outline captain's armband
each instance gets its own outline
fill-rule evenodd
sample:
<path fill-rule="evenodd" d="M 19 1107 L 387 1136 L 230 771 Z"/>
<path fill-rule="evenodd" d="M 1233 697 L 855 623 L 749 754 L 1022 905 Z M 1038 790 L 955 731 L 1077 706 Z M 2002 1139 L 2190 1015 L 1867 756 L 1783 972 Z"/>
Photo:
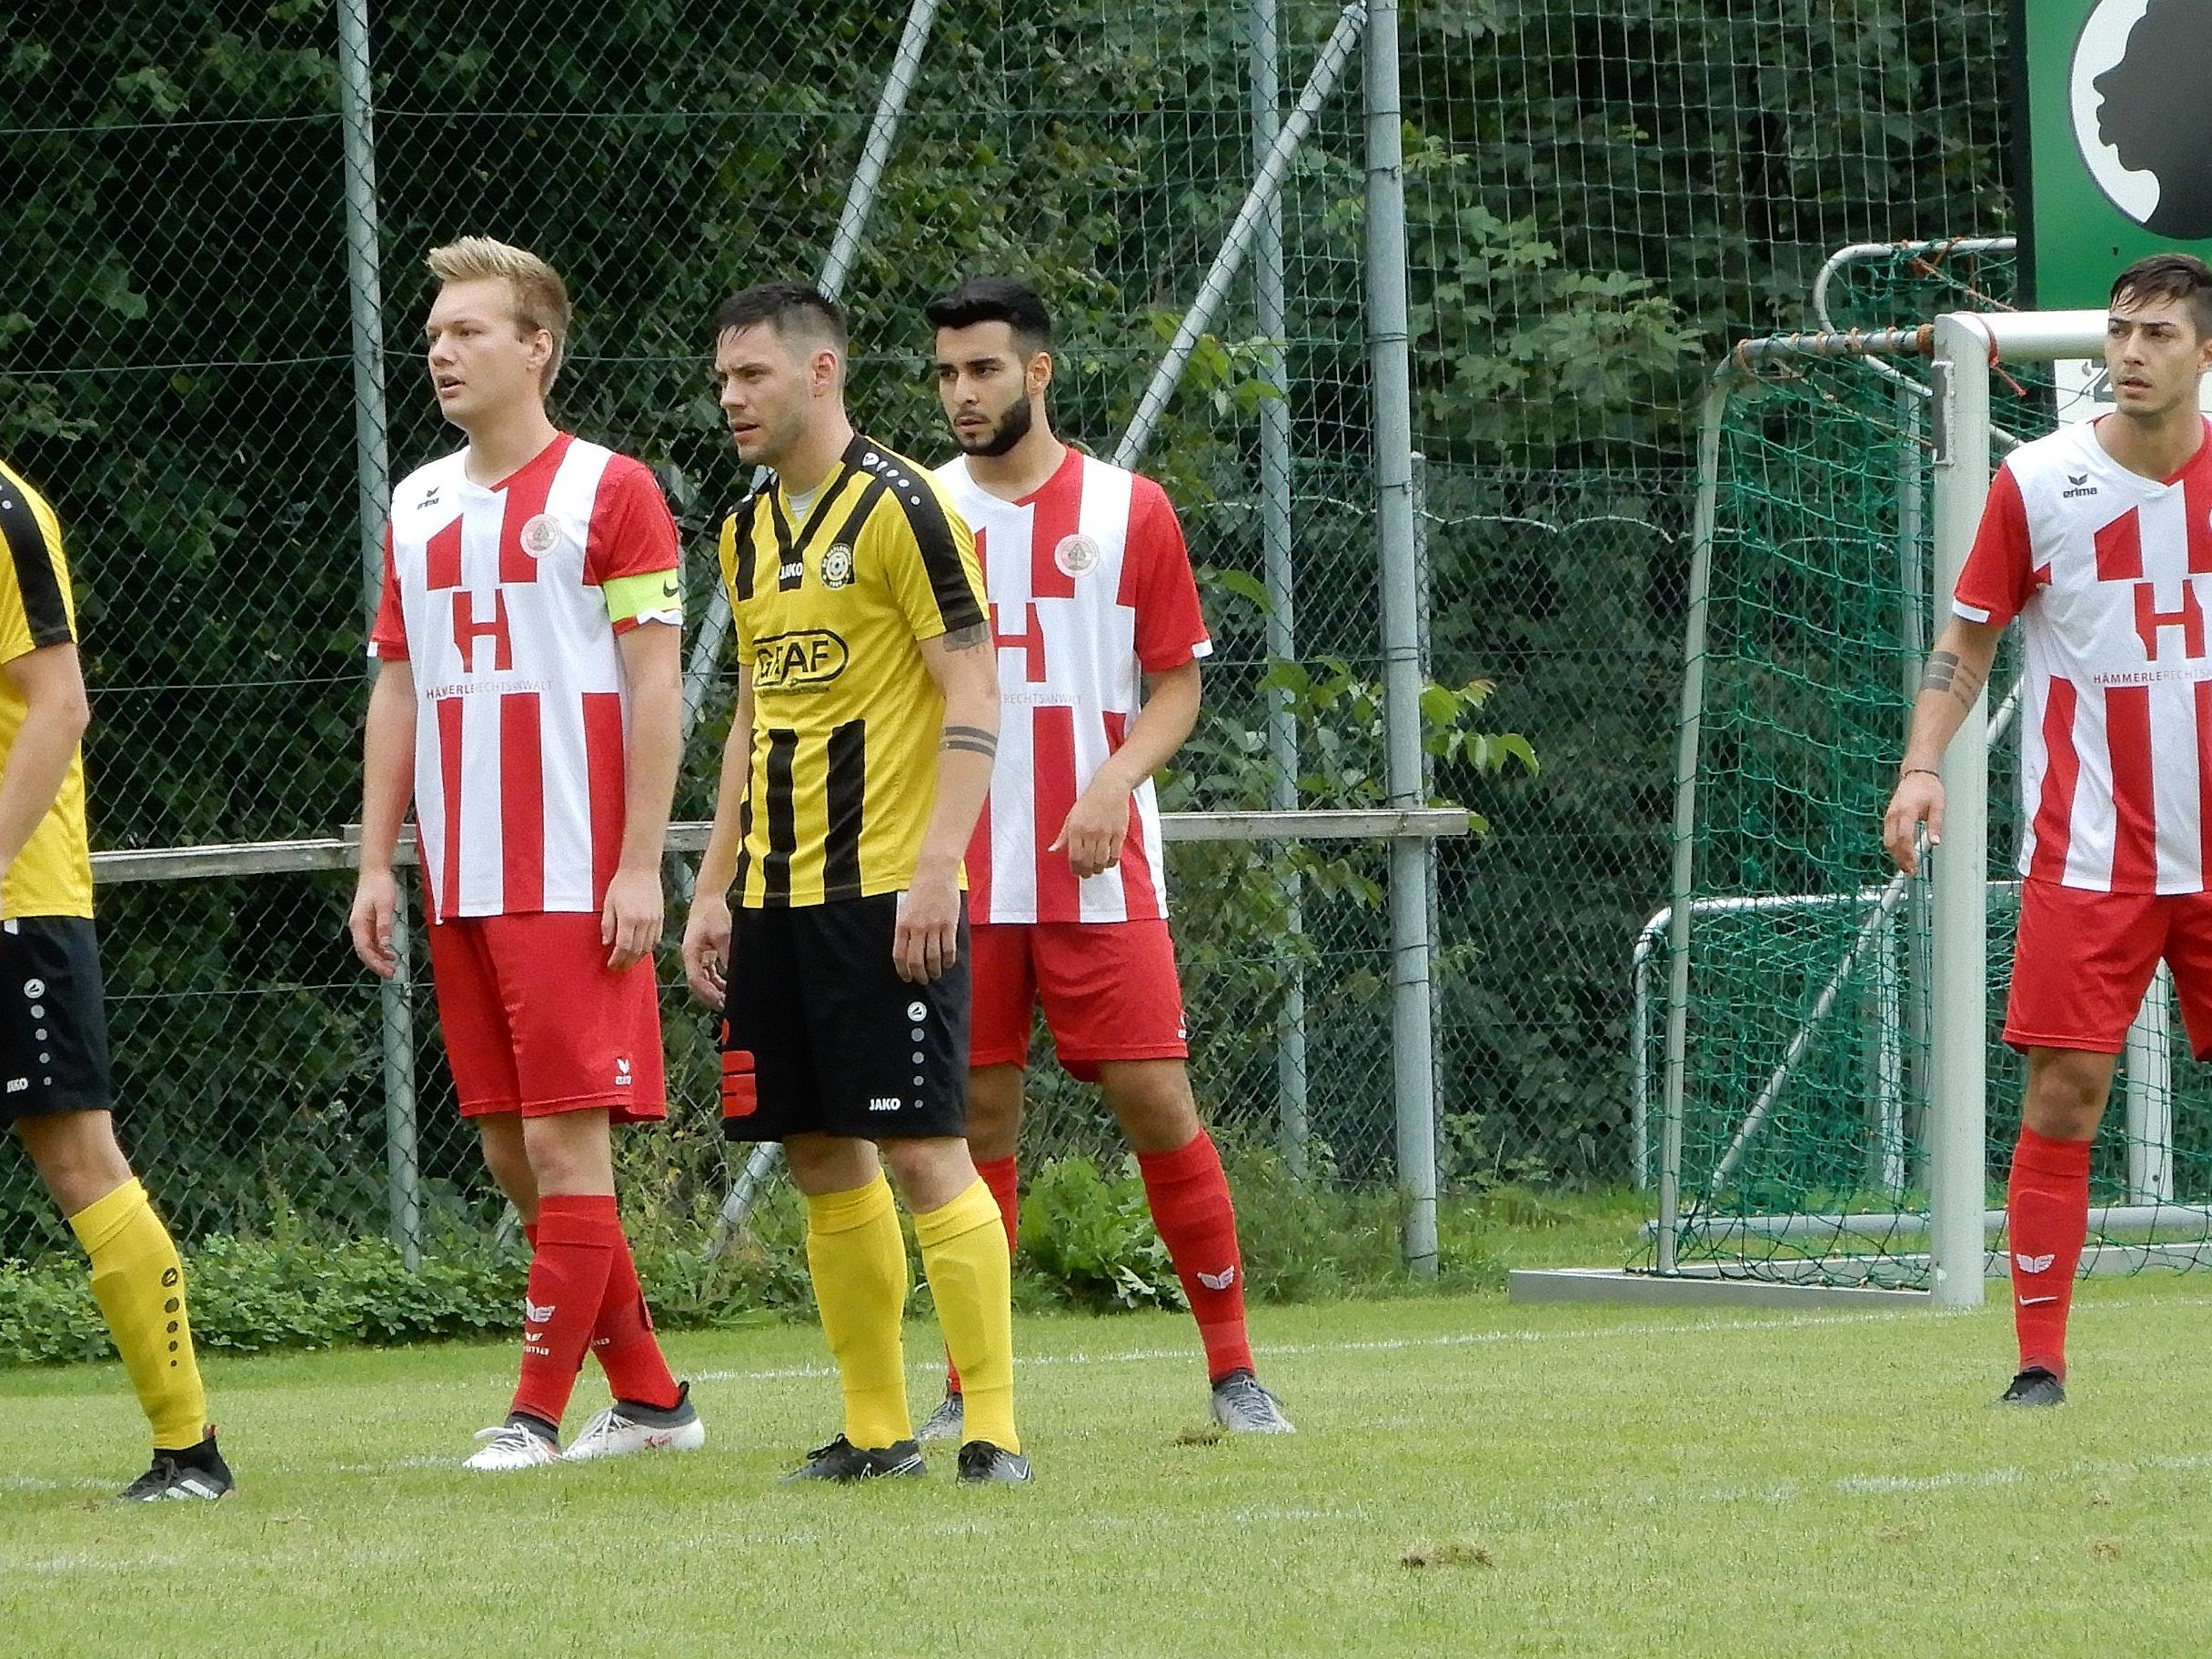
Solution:
<path fill-rule="evenodd" d="M 609 618 L 618 633 L 647 621 L 681 626 L 683 612 L 679 572 L 674 568 L 617 578 L 603 583 L 602 591 Z"/>

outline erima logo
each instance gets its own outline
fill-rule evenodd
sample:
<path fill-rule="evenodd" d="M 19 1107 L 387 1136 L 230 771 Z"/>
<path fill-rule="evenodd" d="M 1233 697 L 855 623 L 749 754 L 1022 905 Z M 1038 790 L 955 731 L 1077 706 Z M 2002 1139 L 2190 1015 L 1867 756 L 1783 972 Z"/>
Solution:
<path fill-rule="evenodd" d="M 1237 1267 L 1232 1263 L 1217 1275 L 1199 1271 L 1196 1275 L 1202 1284 L 1207 1288 L 1217 1292 L 1225 1291 L 1232 1287 L 1237 1279 Z"/>
<path fill-rule="evenodd" d="M 416 504 L 416 511 L 426 510 L 435 506 L 439 499 L 440 489 L 433 485 Z"/>
<path fill-rule="evenodd" d="M 2068 487 L 2061 492 L 2062 499 L 2073 499 L 2096 496 L 2100 493 L 2097 488 L 2088 484 L 2089 474 L 2075 475 L 2066 474 Z"/>
<path fill-rule="evenodd" d="M 618 1058 L 615 1062 L 616 1068 L 615 1084 L 619 1087 L 632 1086 L 633 1081 L 631 1061 L 626 1058 Z"/>
<path fill-rule="evenodd" d="M 826 684 L 838 679 L 849 661 L 849 649 L 840 637 L 826 629 L 810 629 L 763 638 L 756 642 L 754 671 L 756 685 L 766 688 L 789 688 Z"/>
<path fill-rule="evenodd" d="M 903 1102 L 902 1098 L 898 1096 L 879 1096 L 870 1098 L 869 1108 L 870 1112 L 886 1112 L 896 1111 L 901 1109 Z"/>
<path fill-rule="evenodd" d="M 542 1325 L 550 1322 L 555 1315 L 557 1304 L 533 1304 L 526 1295 L 525 1302 L 526 1323 Z"/>
<path fill-rule="evenodd" d="M 2055 1260 L 2055 1254 L 2030 1255 L 2016 1253 L 2015 1259 L 2016 1264 L 2023 1272 L 2033 1274 L 2043 1272 L 2051 1267 Z"/>

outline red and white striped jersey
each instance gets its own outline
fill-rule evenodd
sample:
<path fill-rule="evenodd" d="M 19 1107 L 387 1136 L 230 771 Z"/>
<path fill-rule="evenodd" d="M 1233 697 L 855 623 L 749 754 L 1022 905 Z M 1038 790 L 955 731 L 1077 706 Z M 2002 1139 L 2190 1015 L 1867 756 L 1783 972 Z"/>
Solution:
<path fill-rule="evenodd" d="M 564 434 L 518 471 L 491 488 L 468 481 L 463 450 L 416 470 L 395 488 L 387 535 L 385 587 L 369 650 L 375 658 L 410 660 L 417 699 L 414 804 L 432 918 L 598 910 L 618 860 L 625 810 L 628 688 L 617 633 L 643 620 L 680 623 L 678 535 L 657 482 L 639 462 Z"/>
<path fill-rule="evenodd" d="M 2107 456 L 2089 423 L 2069 427 L 2016 450 L 1995 478 L 1976 540 L 1955 591 L 1954 609 L 1968 620 L 2001 624 L 2019 615 L 2026 648 L 2021 711 L 2022 873 L 2081 890 L 2135 893 L 2197 893 L 2212 888 L 2212 651 L 2207 651 L 2207 608 L 2212 595 L 2212 422 L 2205 443 L 2180 473 L 2162 483 L 2133 473 Z"/>
<path fill-rule="evenodd" d="M 1002 719 L 991 790 L 967 856 L 970 913 L 979 922 L 1116 922 L 1166 915 L 1164 867 L 1155 790 L 1150 779 L 1131 794 L 1130 829 L 1118 866 L 1079 881 L 1064 851 L 1048 851 L 1081 793 L 1124 739 L 1141 705 L 1141 676 L 1182 667 L 1212 650 L 1180 522 L 1157 482 L 1070 449 L 1055 474 L 1031 496 L 1010 503 L 975 485 L 961 457 L 938 469 L 959 511 L 974 529 L 998 650 Z"/>

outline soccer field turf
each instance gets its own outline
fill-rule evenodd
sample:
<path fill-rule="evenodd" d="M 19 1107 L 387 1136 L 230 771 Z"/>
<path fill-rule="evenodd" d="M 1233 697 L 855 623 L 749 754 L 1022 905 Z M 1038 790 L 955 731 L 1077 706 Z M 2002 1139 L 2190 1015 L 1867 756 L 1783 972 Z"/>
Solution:
<path fill-rule="evenodd" d="M 519 1654 L 1231 1654 L 2047 1655 L 2201 1652 L 2212 1563 L 2201 1512 L 2212 1475 L 2212 1381 L 2202 1358 L 2212 1292 L 2201 1280 L 2151 1277 L 2086 1286 L 2075 1318 L 2075 1404 L 2040 1414 L 1987 1409 L 2010 1368 L 2004 1302 L 1978 1313 L 1512 1308 L 1497 1296 L 1262 1309 L 1254 1322 L 1266 1371 L 1302 1429 L 1295 1438 L 1203 1443 L 1204 1391 L 1181 1316 L 1022 1320 L 1021 1410 L 1040 1482 L 1029 1489 L 957 1489 L 943 1451 L 924 1481 L 845 1489 L 778 1487 L 776 1476 L 834 1428 L 834 1386 L 812 1328 L 787 1325 L 669 1339 L 710 1427 L 707 1451 L 486 1477 L 452 1466 L 504 1405 L 513 1353 L 504 1345 L 337 1353 L 211 1363 L 209 1375 L 240 1493 L 222 1504 L 111 1508 L 101 1500 L 142 1466 L 140 1428 L 116 1367 L 0 1371 L 0 1652 L 86 1655 Z M 933 1403 L 935 1378 L 916 1363 L 915 1405 Z M 909 1356 L 933 1352 L 934 1331 L 914 1326 Z M 572 1424 L 598 1396 L 588 1371 Z"/>

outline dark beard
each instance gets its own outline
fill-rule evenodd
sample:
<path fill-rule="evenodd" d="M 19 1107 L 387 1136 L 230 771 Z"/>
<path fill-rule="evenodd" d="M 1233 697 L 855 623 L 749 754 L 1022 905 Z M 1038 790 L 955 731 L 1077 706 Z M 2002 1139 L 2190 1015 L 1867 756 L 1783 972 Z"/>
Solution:
<path fill-rule="evenodd" d="M 966 443 L 961 445 L 964 453 L 995 458 L 1007 455 L 1030 433 L 1033 425 L 1031 404 L 1025 398 L 1009 410 L 992 437 L 980 443 Z"/>

